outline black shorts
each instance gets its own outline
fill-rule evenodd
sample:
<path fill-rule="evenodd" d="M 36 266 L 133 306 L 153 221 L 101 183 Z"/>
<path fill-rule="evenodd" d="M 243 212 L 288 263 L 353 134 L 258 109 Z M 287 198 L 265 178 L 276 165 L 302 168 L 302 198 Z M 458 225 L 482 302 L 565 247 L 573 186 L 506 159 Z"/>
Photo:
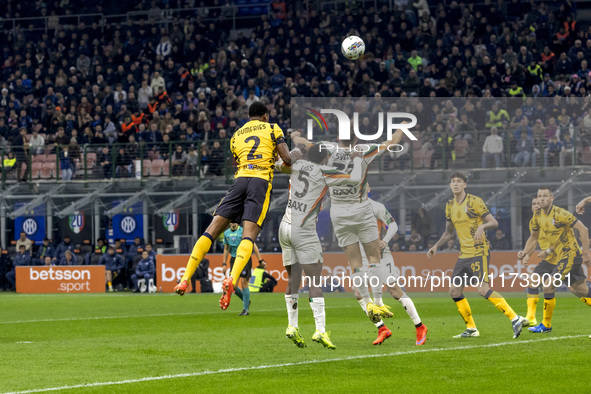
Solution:
<path fill-rule="evenodd" d="M 247 177 L 238 177 L 216 209 L 214 214 L 231 220 L 240 224 L 244 219 L 255 223 L 262 227 L 265 220 L 271 199 L 272 189 L 272 185 L 270 181 L 261 178 Z"/>
<path fill-rule="evenodd" d="M 582 257 L 579 253 L 575 256 L 570 256 L 567 258 L 560 260 L 554 268 L 552 274 L 560 273 L 561 277 L 566 283 L 567 286 L 570 286 L 575 283 L 587 278 L 582 268 Z"/>
<path fill-rule="evenodd" d="M 454 268 L 452 275 L 452 282 L 457 284 L 457 280 L 454 282 L 454 278 L 459 277 L 464 278 L 463 284 L 466 286 L 470 284 L 469 279 L 473 277 L 478 278 L 479 285 L 482 282 L 487 283 L 489 282 L 488 267 L 490 260 L 490 254 L 462 259 L 458 259 Z"/>
<path fill-rule="evenodd" d="M 246 265 L 242 271 L 239 277 L 249 279 L 252 275 L 252 259 L 249 259 L 248 263 Z M 231 257 L 230 264 L 230 272 L 232 271 L 235 260 L 235 257 Z"/>
<path fill-rule="evenodd" d="M 544 260 L 542 260 L 534 269 L 533 273 L 539 274 L 541 278 L 544 275 L 551 275 L 554 271 L 556 269 L 556 265 L 551 264 Z"/>

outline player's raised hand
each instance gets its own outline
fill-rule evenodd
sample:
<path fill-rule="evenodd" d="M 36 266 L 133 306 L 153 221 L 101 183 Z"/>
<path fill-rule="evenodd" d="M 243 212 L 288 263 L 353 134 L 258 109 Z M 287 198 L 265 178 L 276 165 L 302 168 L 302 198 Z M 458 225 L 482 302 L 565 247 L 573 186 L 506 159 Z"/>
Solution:
<path fill-rule="evenodd" d="M 363 152 L 355 151 L 354 151 L 350 153 L 349 156 L 352 159 L 358 157 L 363 158 Z"/>
<path fill-rule="evenodd" d="M 525 256 L 525 252 L 522 250 L 518 252 L 517 255 L 518 259 L 523 259 Z"/>
<path fill-rule="evenodd" d="M 431 256 L 435 256 L 437 252 L 437 248 L 438 247 L 434 246 L 428 250 L 427 254 L 428 258 L 431 258 Z"/>
<path fill-rule="evenodd" d="M 527 266 L 529 261 L 530 256 L 526 255 L 522 258 L 522 262 L 524 266 Z"/>

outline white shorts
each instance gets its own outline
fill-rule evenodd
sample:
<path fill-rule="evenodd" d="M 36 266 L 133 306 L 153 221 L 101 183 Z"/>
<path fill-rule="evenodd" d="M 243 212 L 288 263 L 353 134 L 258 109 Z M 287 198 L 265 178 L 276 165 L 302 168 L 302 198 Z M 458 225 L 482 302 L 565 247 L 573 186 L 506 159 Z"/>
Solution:
<path fill-rule="evenodd" d="M 341 248 L 360 242 L 364 244 L 372 242 L 379 239 L 379 232 L 376 219 L 369 201 L 366 201 L 361 203 L 348 205 L 331 205 L 330 211 L 330 215 L 335 235 Z"/>
<path fill-rule="evenodd" d="M 397 279 L 400 275 L 400 270 L 397 266 L 396 268 L 391 252 L 382 252 L 382 257 L 380 263 L 383 269 L 384 274 L 383 283 L 388 285 L 387 280 L 389 278 L 395 278 L 390 281 Z M 369 266 L 368 261 L 364 254 L 362 252 L 362 264 L 365 268 Z"/>
<path fill-rule="evenodd" d="M 279 229 L 278 239 L 282 250 L 283 266 L 289 266 L 296 263 L 303 264 L 307 264 L 322 263 L 322 248 L 316 230 L 315 222 L 312 226 L 301 227 L 281 221 Z"/>

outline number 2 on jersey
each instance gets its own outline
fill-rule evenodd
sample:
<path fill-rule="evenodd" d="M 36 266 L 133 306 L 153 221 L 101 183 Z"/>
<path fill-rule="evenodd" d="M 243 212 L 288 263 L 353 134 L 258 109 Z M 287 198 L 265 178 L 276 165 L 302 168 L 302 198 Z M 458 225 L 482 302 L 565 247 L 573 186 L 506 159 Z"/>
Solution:
<path fill-rule="evenodd" d="M 254 140 L 254 144 L 249 153 L 246 158 L 249 160 L 261 159 L 262 158 L 262 154 L 256 154 L 255 156 L 255 153 L 260 144 L 260 138 L 257 136 L 251 136 L 245 139 L 246 144 L 247 143 Z"/>

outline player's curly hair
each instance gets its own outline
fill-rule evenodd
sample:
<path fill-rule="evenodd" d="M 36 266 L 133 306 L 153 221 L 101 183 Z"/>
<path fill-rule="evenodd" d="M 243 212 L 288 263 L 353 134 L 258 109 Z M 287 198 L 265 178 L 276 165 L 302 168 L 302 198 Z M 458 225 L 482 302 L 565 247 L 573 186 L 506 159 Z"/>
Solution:
<path fill-rule="evenodd" d="M 260 117 L 268 113 L 269 111 L 265 104 L 261 103 L 260 101 L 256 101 L 251 104 L 249 108 L 249 117 Z"/>
<path fill-rule="evenodd" d="M 312 162 L 318 164 L 322 163 L 326 158 L 328 155 L 328 151 L 327 149 L 323 149 L 322 144 L 314 144 L 308 148 L 307 155 L 307 159 Z"/>

